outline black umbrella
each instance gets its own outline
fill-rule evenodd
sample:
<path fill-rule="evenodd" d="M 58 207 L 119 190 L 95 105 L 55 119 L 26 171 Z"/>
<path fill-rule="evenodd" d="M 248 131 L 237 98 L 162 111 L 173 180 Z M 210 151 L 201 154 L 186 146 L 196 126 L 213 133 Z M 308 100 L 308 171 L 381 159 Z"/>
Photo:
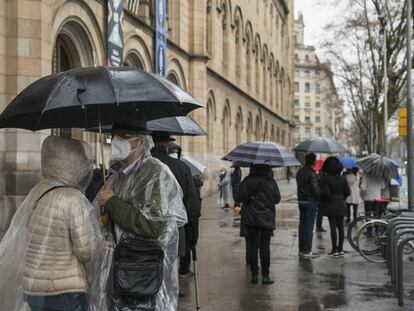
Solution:
<path fill-rule="evenodd" d="M 0 116 L 0 128 L 12 127 L 33 130 L 52 128 L 89 128 L 104 125 L 113 125 L 120 114 L 131 115 L 145 115 L 148 120 L 167 117 L 184 115 L 201 106 L 194 98 L 178 87 L 161 77 L 132 67 L 95 67 L 76 69 L 47 76 L 36 81 L 23 90 L 6 108 Z"/>
<path fill-rule="evenodd" d="M 299 145 L 294 148 L 294 151 L 301 151 L 317 153 L 347 153 L 348 151 L 345 147 L 338 142 L 332 139 L 320 137 L 319 137 L 312 140 L 308 140 L 299 144 Z"/>
<path fill-rule="evenodd" d="M 389 158 L 381 156 L 374 153 L 369 155 L 358 160 L 358 165 L 362 168 L 365 173 L 381 178 L 385 180 L 389 180 L 392 178 L 397 178 L 399 164 L 395 161 Z"/>
<path fill-rule="evenodd" d="M 151 131 L 162 132 L 166 132 L 172 135 L 180 135 L 197 136 L 206 135 L 206 132 L 202 129 L 200 125 L 191 118 L 187 116 L 181 116 L 179 117 L 173 117 L 158 119 L 147 122 L 147 130 Z"/>

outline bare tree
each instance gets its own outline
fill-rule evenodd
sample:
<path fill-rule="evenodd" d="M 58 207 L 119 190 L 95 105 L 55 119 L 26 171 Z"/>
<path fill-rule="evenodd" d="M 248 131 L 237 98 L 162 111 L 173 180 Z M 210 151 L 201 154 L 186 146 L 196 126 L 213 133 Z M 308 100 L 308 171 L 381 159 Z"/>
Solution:
<path fill-rule="evenodd" d="M 386 66 L 389 84 L 388 91 L 388 116 L 392 115 L 404 100 L 406 71 L 405 57 L 405 8 L 404 1 L 396 0 L 387 0 L 389 5 L 385 6 L 385 0 L 348 0 L 343 18 L 327 26 L 326 30 L 328 35 L 324 43 L 327 54 L 334 67 L 334 72 L 339 84 L 340 93 L 344 98 L 352 119 L 352 123 L 356 130 L 360 132 L 360 141 L 355 143 L 360 144 L 361 150 L 382 153 L 384 148 L 383 136 L 384 130 L 383 117 L 384 111 L 383 107 L 384 97 L 384 66 Z M 384 56 L 383 37 L 380 33 L 385 26 L 387 30 L 386 46 L 387 52 L 387 60 L 384 64 Z"/>

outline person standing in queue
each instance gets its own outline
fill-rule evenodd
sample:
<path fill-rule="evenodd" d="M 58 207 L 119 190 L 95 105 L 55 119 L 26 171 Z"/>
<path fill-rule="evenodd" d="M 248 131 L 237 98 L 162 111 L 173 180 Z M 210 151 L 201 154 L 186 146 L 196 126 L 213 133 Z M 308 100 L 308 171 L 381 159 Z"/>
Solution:
<path fill-rule="evenodd" d="M 298 233 L 299 237 L 299 256 L 306 258 L 315 258 L 320 256 L 312 251 L 313 231 L 316 217 L 318 210 L 320 191 L 318 178 L 314 169 L 314 166 L 316 162 L 316 155 L 312 153 L 305 156 L 305 166 L 300 169 L 296 175 L 297 187 L 297 193 L 299 205 L 299 209 L 300 217 Z"/>
<path fill-rule="evenodd" d="M 115 244 L 114 263 L 112 275 L 111 310 L 118 311 L 146 310 L 163 311 L 173 311 L 177 310 L 178 294 L 178 277 L 175 267 L 178 245 L 178 228 L 182 227 L 187 221 L 187 216 L 182 199 L 182 191 L 177 181 L 169 168 L 159 160 L 151 156 L 150 151 L 154 145 L 151 136 L 140 133 L 136 133 L 118 128 L 112 141 L 111 150 L 112 175 L 98 195 L 98 202 L 109 215 L 113 223 L 112 232 Z"/>
<path fill-rule="evenodd" d="M 238 195 L 238 193 L 242 178 L 242 172 L 240 167 L 236 165 L 233 165 L 233 171 L 231 174 L 231 181 L 232 191 L 234 202 L 234 207 L 240 206 L 239 205 L 239 203 L 237 199 Z"/>
<path fill-rule="evenodd" d="M 322 175 L 320 180 L 321 186 L 321 207 L 324 214 L 328 217 L 330 226 L 332 249 L 328 256 L 337 257 L 344 256 L 343 246 L 344 238 L 344 217 L 347 215 L 345 202 L 347 197 L 351 194 L 346 178 L 342 176 L 343 166 L 337 157 L 330 157 L 325 162 L 322 171 Z"/>
<path fill-rule="evenodd" d="M 258 274 L 259 270 L 258 263 L 258 253 L 260 249 L 260 256 L 262 276 L 262 285 L 274 284 L 274 281 L 270 277 L 270 241 L 276 226 L 276 205 L 280 202 L 281 198 L 278 186 L 271 173 L 271 167 L 264 165 L 253 165 L 250 169 L 250 174 L 241 183 L 238 195 L 238 200 L 242 203 L 241 212 L 242 222 L 246 227 L 249 244 L 249 253 L 250 267 L 252 275 L 251 281 L 254 285 L 258 283 Z"/>
<path fill-rule="evenodd" d="M 191 276 L 192 272 L 190 271 L 191 259 L 191 254 L 192 248 L 196 246 L 198 240 L 199 230 L 199 219 L 201 215 L 201 205 L 198 193 L 194 183 L 190 169 L 184 162 L 170 156 L 168 156 L 177 150 L 181 150 L 181 148 L 177 148 L 177 145 L 171 143 L 173 140 L 168 133 L 159 132 L 152 134 L 156 145 L 151 151 L 152 156 L 158 159 L 169 167 L 171 171 L 177 180 L 183 192 L 183 203 L 186 209 L 188 222 L 180 233 L 180 239 L 181 245 L 179 245 L 180 265 L 179 272 L 180 276 Z"/>

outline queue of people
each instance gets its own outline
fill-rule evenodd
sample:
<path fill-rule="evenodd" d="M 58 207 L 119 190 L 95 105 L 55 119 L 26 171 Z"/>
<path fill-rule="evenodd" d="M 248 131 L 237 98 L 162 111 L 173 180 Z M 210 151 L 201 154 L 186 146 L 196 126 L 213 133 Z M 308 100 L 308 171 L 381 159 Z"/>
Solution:
<path fill-rule="evenodd" d="M 92 204 L 84 194 L 94 177 L 93 189 L 87 193 L 96 192 L 96 184 L 101 183 L 91 160 L 89 146 L 81 141 L 50 136 L 43 142 L 41 155 L 42 179 L 29 194 L 15 215 L 9 228 L 0 245 L 0 268 L 2 295 L 2 310 L 22 310 L 28 307 L 33 311 L 48 310 L 80 310 L 176 310 L 179 290 L 177 258 L 181 256 L 180 273 L 189 273 L 190 250 L 196 245 L 198 234 L 198 220 L 200 216 L 200 199 L 189 170 L 184 163 L 169 156 L 168 140 L 158 139 L 155 148 L 151 136 L 143 134 L 133 134 L 120 131 L 115 134 L 112 140 L 110 177 L 97 194 Z M 180 239 L 183 245 L 183 253 L 178 253 Z M 110 223 L 101 223 L 105 218 L 106 214 L 110 218 Z"/>
<path fill-rule="evenodd" d="M 299 256 L 305 258 L 316 258 L 321 255 L 316 252 L 312 251 L 312 244 L 314 227 L 316 222 L 316 232 L 325 232 L 322 226 L 322 217 L 326 216 L 329 222 L 331 239 L 331 250 L 328 255 L 334 257 L 344 257 L 344 225 L 351 222 L 351 214 L 354 221 L 357 217 L 359 204 L 363 201 L 366 215 L 379 217 L 385 212 L 384 195 L 388 189 L 390 182 L 380 177 L 365 172 L 360 179 L 360 168 L 352 167 L 345 170 L 340 160 L 336 157 L 330 157 L 325 160 L 319 172 L 315 171 L 316 155 L 311 153 L 305 156 L 305 166 L 298 171 L 296 178 L 300 218 L 299 227 Z"/>

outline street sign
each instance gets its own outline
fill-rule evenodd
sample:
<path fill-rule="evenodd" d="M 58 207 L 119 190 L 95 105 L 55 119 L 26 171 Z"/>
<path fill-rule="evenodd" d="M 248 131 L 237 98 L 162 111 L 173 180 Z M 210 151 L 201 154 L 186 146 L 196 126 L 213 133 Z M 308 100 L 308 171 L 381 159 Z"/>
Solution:
<path fill-rule="evenodd" d="M 399 108 L 398 112 L 399 124 L 399 136 L 404 137 L 408 136 L 407 135 L 407 108 Z"/>

